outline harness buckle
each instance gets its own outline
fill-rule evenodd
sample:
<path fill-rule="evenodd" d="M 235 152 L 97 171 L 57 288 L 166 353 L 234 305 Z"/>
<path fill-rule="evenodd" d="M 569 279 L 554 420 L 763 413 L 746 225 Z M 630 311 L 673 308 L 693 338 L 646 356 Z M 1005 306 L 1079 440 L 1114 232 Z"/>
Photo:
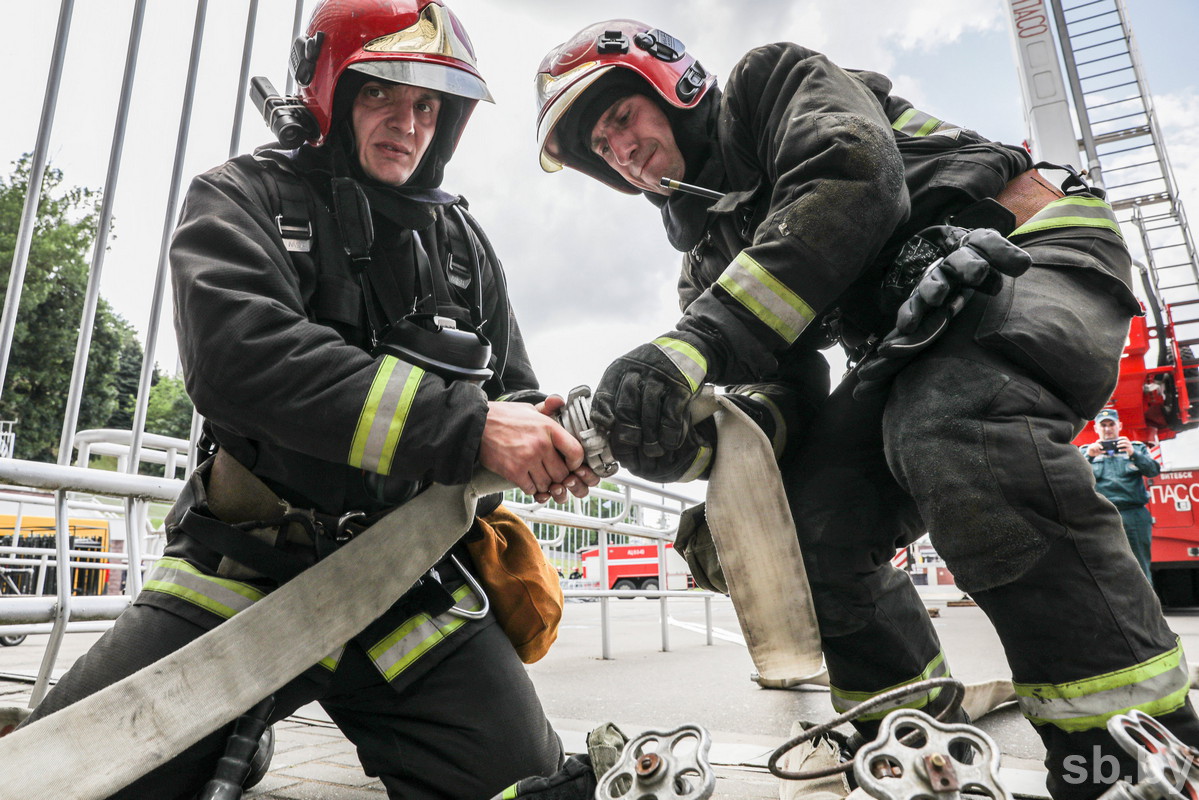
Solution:
<path fill-rule="evenodd" d="M 313 233 L 311 222 L 306 220 L 299 224 L 295 224 L 285 221 L 283 215 L 279 214 L 275 218 L 276 226 L 282 238 L 286 250 L 290 252 L 311 252 Z"/>
<path fill-rule="evenodd" d="M 490 600 L 485 590 L 474 576 L 465 567 L 456 555 L 451 554 L 450 559 L 465 581 L 471 588 L 474 593 L 482 602 L 482 607 L 477 610 L 471 610 L 459 605 L 452 606 L 447 612 L 456 617 L 469 620 L 476 620 L 484 618 L 490 610 Z"/>

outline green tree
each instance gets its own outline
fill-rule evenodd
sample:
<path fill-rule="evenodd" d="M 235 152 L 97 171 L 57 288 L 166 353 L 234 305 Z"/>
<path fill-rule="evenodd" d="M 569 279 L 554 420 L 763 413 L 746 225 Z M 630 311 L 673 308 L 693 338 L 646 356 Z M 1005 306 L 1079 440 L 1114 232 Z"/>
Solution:
<path fill-rule="evenodd" d="M 193 406 L 185 390 L 183 380 L 178 377 L 160 376 L 151 389 L 148 401 L 146 427 L 147 432 L 185 439 L 189 439 L 193 410 Z"/>
<path fill-rule="evenodd" d="M 115 409 L 104 427 L 121 430 L 131 430 L 132 427 L 144 351 L 140 343 L 130 330 L 131 334 L 122 346 L 115 375 L 116 399 Z"/>
<path fill-rule="evenodd" d="M 65 187 L 61 170 L 46 169 L 15 329 L 6 382 L 0 401 L 0 419 L 17 419 L 15 457 L 43 461 L 56 460 L 87 282 L 90 253 L 98 220 L 99 192 L 81 187 Z M 123 350 L 133 336 L 133 330 L 103 299 L 99 301 L 78 424 L 79 429 L 101 427 L 107 423 L 117 406 L 118 391 L 115 379 Z M 28 154 L 16 161 L 10 177 L 0 179 L 0 297 L 6 297 L 14 249 L 30 175 L 30 158 Z"/>

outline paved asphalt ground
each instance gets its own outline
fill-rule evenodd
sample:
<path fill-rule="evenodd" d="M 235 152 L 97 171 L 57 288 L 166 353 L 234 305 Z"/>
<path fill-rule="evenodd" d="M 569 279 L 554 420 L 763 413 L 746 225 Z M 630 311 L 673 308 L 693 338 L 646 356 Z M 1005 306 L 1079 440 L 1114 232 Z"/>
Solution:
<path fill-rule="evenodd" d="M 598 601 L 568 603 L 558 641 L 545 659 L 529 668 L 549 716 L 571 752 L 581 749 L 585 732 L 606 721 L 614 721 L 630 736 L 651 729 L 666 731 L 690 722 L 708 728 L 714 742 L 711 754 L 718 776 L 716 799 L 756 800 L 779 797 L 779 783 L 764 770 L 766 756 L 785 739 L 794 720 L 823 720 L 832 717 L 826 689 L 766 691 L 751 683 L 752 662 L 739 637 L 732 605 L 724 598 L 713 601 L 713 621 L 718 634 L 712 647 L 705 644 L 703 601 L 670 600 L 669 651 L 663 652 L 659 600 L 609 600 L 612 659 L 602 660 L 601 605 Z M 386 795 L 379 782 L 362 774 L 352 748 L 315 705 L 275 727 L 279 743 L 269 776 L 246 797 L 258 800 L 378 800 Z M 968 682 L 1009 677 L 997 639 L 982 613 L 976 607 L 947 607 L 946 601 L 958 597 L 951 590 L 933 588 L 925 593 L 926 604 L 940 613 L 934 620 L 956 676 Z M 1031 729 L 1010 706 L 983 719 L 979 725 L 997 741 L 1003 754 L 1004 779 L 1016 793 L 1037 794 L 1043 750 Z M 0 705 L 26 705 L 31 682 L 20 677 L 36 675 L 47 636 L 34 636 L 18 647 L 0 648 Z M 1188 652 L 1199 653 L 1199 609 L 1169 615 Z M 74 634 L 65 639 L 58 674 L 97 639 L 97 634 Z"/>

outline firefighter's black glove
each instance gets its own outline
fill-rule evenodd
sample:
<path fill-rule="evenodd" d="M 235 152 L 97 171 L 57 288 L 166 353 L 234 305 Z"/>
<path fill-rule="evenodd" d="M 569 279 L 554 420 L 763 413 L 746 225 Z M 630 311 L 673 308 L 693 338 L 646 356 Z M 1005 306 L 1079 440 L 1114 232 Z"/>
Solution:
<path fill-rule="evenodd" d="M 635 475 L 656 482 L 674 482 L 686 476 L 711 456 L 711 439 L 696 432 L 690 420 L 689 404 L 702 386 L 708 370 L 708 360 L 697 337 L 683 332 L 673 331 L 647 344 L 641 345 L 608 366 L 595 391 L 591 409 L 592 423 L 607 433 L 614 457 Z"/>
<path fill-rule="evenodd" d="M 1017 277 L 1025 272 L 1031 264 L 1031 256 L 993 229 L 966 230 L 947 226 L 938 226 L 921 231 L 920 236 L 938 245 L 946 255 L 931 264 L 918 280 L 898 312 L 895 329 L 886 335 L 876 350 L 858 369 L 859 385 L 853 390 L 856 398 L 885 390 L 896 374 L 944 333 L 953 317 L 964 307 L 975 291 L 994 295 L 1002 285 L 1002 275 Z"/>

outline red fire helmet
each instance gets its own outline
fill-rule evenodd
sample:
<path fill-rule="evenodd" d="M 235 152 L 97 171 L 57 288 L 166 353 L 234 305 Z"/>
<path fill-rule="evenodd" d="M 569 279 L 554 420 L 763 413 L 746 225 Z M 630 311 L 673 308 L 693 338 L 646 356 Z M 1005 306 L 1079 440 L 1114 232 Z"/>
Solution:
<path fill-rule="evenodd" d="M 542 168 L 549 173 L 570 165 L 555 138 L 555 128 L 569 108 L 600 77 L 617 67 L 631 70 L 652 86 L 665 101 L 678 108 L 693 108 L 716 82 L 715 75 L 707 73 L 680 41 L 665 32 L 635 20 L 615 19 L 590 25 L 550 51 L 543 59 L 536 76 L 538 110 L 537 137 Z M 627 192 L 628 187 L 616 187 Z"/>
<path fill-rule="evenodd" d="M 330 131 L 336 86 L 347 68 L 389 81 L 424 87 L 465 98 L 470 104 L 462 122 L 478 100 L 493 100 L 477 68 L 473 45 L 457 16 L 440 0 L 323 0 L 312 13 L 306 35 L 297 39 L 291 54 L 290 68 L 299 86 L 298 95 L 316 119 L 320 134 L 312 143 L 319 144 Z"/>

